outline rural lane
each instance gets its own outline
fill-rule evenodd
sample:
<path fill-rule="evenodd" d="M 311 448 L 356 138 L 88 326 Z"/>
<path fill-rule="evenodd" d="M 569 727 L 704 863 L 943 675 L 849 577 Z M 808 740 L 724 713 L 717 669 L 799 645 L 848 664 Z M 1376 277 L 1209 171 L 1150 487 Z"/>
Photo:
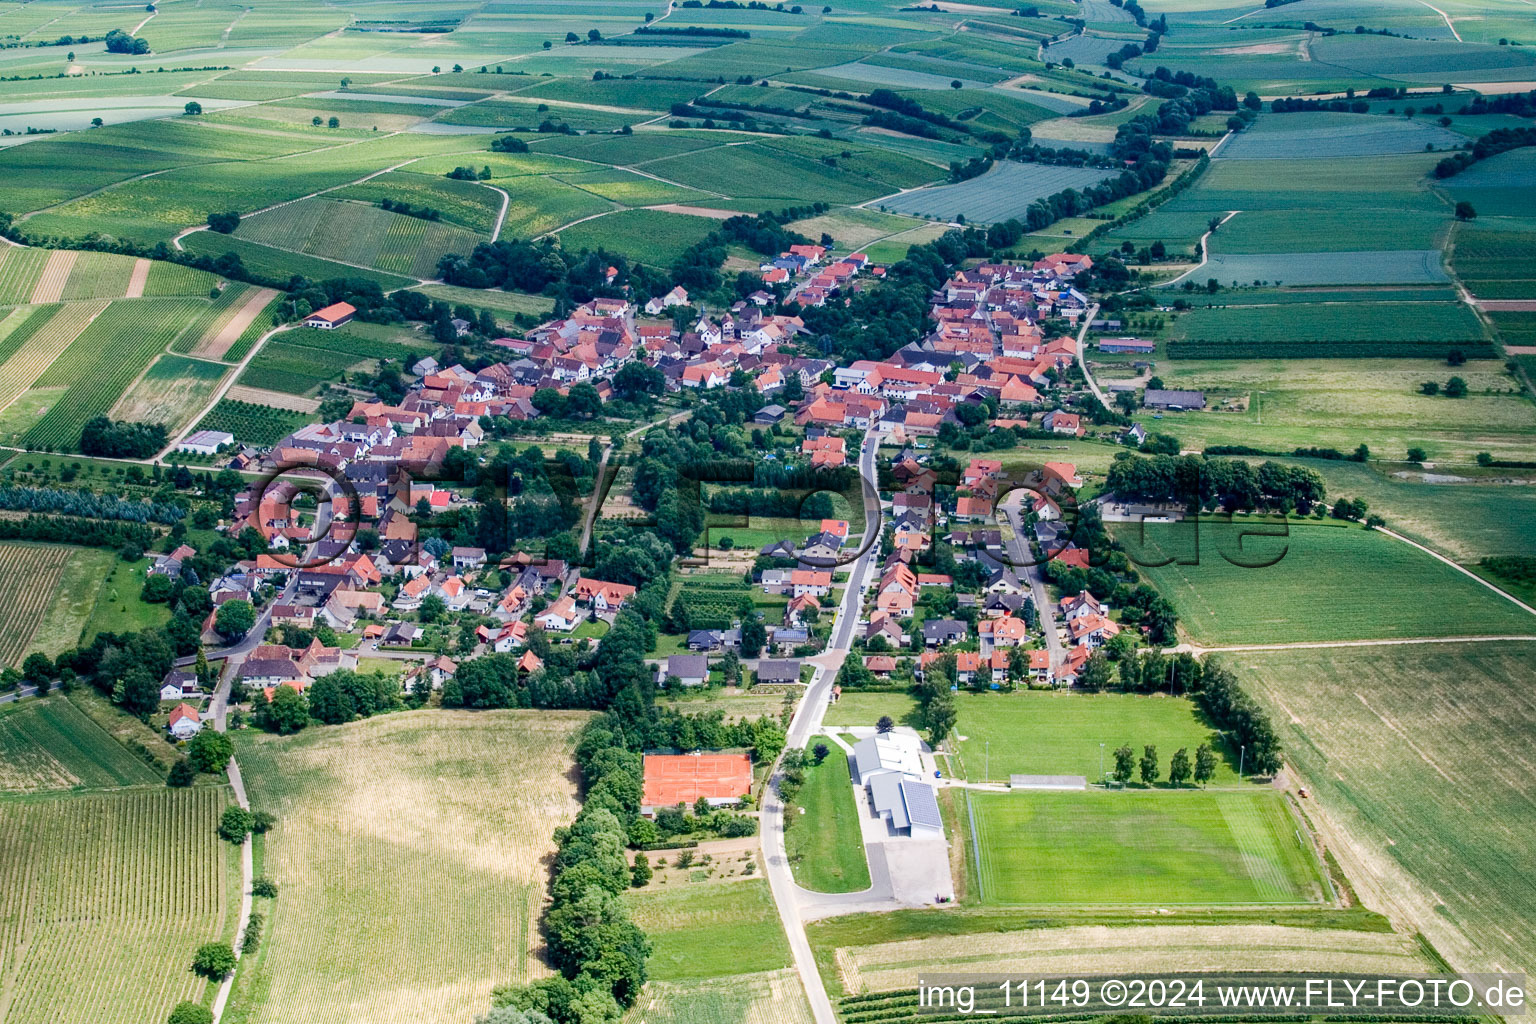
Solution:
<path fill-rule="evenodd" d="M 1087 384 L 1095 398 L 1107 409 L 1111 408 L 1110 404 L 1090 373 L 1086 360 L 1085 353 L 1086 335 L 1100 308 L 1099 304 L 1094 304 L 1085 313 L 1082 326 L 1077 335 L 1076 353 L 1079 368 Z"/>
<path fill-rule="evenodd" d="M 849 582 L 835 617 L 830 647 L 814 660 L 816 671 L 792 717 L 784 749 L 803 747 L 820 729 L 838 668 L 847 653 L 859 614 L 870 567 L 875 562 L 879 549 L 881 516 L 874 468 L 879 441 L 873 430 L 866 437 L 859 464 L 863 487 L 866 522 L 862 552 L 851 567 Z M 815 1024 L 836 1024 L 836 1016 L 806 936 L 801 910 L 802 890 L 793 880 L 784 840 L 784 807 L 776 789 L 782 773 L 775 767 L 764 790 L 760 835 L 768 882 L 793 954 L 794 962 L 811 1007 Z M 856 896 L 842 895 L 839 900 L 857 900 Z M 807 893 L 806 900 L 821 895 Z"/>
<path fill-rule="evenodd" d="M 252 910 L 252 887 L 254 878 L 253 839 L 248 838 L 241 846 L 242 889 L 238 923 L 233 947 L 237 962 L 242 954 L 242 943 L 249 924 Z M 251 644 L 243 651 L 226 659 L 219 685 L 211 701 L 214 727 L 221 732 L 227 732 L 227 717 L 228 699 L 234 677 L 243 661 L 245 654 L 255 645 Z M 238 764 L 232 755 L 226 769 L 233 793 L 239 806 L 249 812 L 250 805 Z M 222 979 L 212 1007 L 214 1024 L 219 1024 L 231 993 L 236 971 L 231 971 Z M 260 639 L 266 628 L 259 622 L 260 631 L 254 628 L 246 639 Z"/>
<path fill-rule="evenodd" d="M 1169 288 L 1205 267 L 1209 260 L 1209 237 L 1215 232 L 1216 228 L 1212 228 L 1200 237 L 1199 243 L 1201 254 L 1200 262 L 1183 273 L 1167 282 L 1160 287 Z M 1217 229 L 1241 211 L 1233 210 L 1226 213 L 1216 226 Z"/>

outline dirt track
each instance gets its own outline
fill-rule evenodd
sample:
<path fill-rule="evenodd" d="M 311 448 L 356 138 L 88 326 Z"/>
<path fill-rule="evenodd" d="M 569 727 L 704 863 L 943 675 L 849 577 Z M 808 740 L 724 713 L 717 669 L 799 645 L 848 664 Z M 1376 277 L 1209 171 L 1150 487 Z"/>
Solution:
<path fill-rule="evenodd" d="M 209 358 L 222 360 L 230 348 L 278 293 L 271 288 L 260 288 L 248 296 L 240 308 L 211 339 L 202 340 L 192 354 Z"/>

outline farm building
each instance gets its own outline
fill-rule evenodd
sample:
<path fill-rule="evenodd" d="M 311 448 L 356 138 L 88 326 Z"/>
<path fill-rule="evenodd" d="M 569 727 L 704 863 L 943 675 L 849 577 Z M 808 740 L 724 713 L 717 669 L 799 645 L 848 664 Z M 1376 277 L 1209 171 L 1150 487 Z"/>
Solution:
<path fill-rule="evenodd" d="M 933 787 L 924 780 L 920 740 L 914 735 L 891 733 L 869 737 L 854 745 L 854 768 L 857 781 L 868 789 L 873 810 L 888 822 L 894 832 L 916 838 L 943 838 L 943 828 Z"/>
<path fill-rule="evenodd" d="M 357 311 L 355 307 L 345 302 L 338 302 L 314 312 L 304 322 L 305 326 L 322 329 L 334 329 L 344 325 L 354 319 Z"/>
<path fill-rule="evenodd" d="M 214 430 L 199 430 L 185 437 L 177 447 L 178 451 L 209 455 L 217 454 L 220 448 L 233 443 L 235 439 L 232 433 Z"/>
<path fill-rule="evenodd" d="M 1153 340 L 1130 337 L 1100 339 L 1098 343 L 1099 351 L 1107 353 L 1125 353 L 1150 354 L 1155 351 L 1155 344 Z"/>
<path fill-rule="evenodd" d="M 750 759 L 746 753 L 694 753 L 681 755 L 648 754 L 643 757 L 643 791 L 640 813 L 650 817 L 659 809 L 680 804 L 693 805 L 700 797 L 715 807 L 737 804 L 752 788 L 752 768 Z"/>
<path fill-rule="evenodd" d="M 1203 409 L 1206 404 L 1206 398 L 1203 392 L 1183 390 L 1166 390 L 1148 389 L 1143 396 L 1143 406 L 1147 408 L 1176 410 L 1189 409 Z"/>

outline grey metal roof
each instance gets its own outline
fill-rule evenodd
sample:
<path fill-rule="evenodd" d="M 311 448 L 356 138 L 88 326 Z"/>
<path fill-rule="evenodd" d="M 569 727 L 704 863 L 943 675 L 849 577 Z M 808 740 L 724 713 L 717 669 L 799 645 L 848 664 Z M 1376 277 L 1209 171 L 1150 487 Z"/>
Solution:
<path fill-rule="evenodd" d="M 666 673 L 683 679 L 708 677 L 708 658 L 704 655 L 672 655 L 668 659 Z"/>
<path fill-rule="evenodd" d="M 904 780 L 899 784 L 908 817 L 913 825 L 942 829 L 942 822 L 933 787 L 924 782 Z"/>
<path fill-rule="evenodd" d="M 877 813 L 890 815 L 891 823 L 895 829 L 903 829 L 911 825 L 903 793 L 902 776 L 891 771 L 874 777 L 869 784 L 873 805 Z"/>

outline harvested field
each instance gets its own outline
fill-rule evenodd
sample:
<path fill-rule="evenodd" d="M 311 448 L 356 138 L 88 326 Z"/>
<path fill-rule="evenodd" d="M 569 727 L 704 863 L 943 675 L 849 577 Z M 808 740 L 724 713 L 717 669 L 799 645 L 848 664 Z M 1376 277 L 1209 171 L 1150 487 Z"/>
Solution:
<path fill-rule="evenodd" d="M 1338 835 L 1330 844 L 1362 896 L 1406 915 L 1457 968 L 1469 970 L 1527 970 L 1536 960 L 1536 893 L 1526 880 L 1536 781 L 1529 740 L 1536 731 L 1536 706 L 1528 684 L 1536 643 L 1483 643 L 1477 644 L 1245 653 L 1226 657 L 1252 695 L 1269 708 L 1289 760 L 1315 795 L 1317 811 Z"/>
<path fill-rule="evenodd" d="M 79 253 L 74 250 L 54 250 L 49 256 L 30 298 L 32 304 L 54 303 L 60 301 Z"/>
<path fill-rule="evenodd" d="M 957 970 L 997 973 L 1069 974 L 1114 973 L 1133 960 L 1138 972 L 1150 973 L 1189 970 L 1314 970 L 1324 961 L 1337 971 L 1417 972 L 1427 966 L 1411 938 L 1390 933 L 1265 925 L 1208 926 L 1147 924 L 1127 927 L 1081 926 L 931 938 L 837 949 L 835 962 L 844 990 L 851 993 L 911 989 L 915 972 L 942 964 Z"/>
<path fill-rule="evenodd" d="M 235 734 L 253 805 L 277 814 L 282 826 L 266 839 L 265 870 L 283 890 L 268 922 L 269 938 L 260 961 L 242 975 L 232 1005 L 251 1024 L 305 1020 L 330 1024 L 409 1020 L 423 1024 L 459 1024 L 486 1009 L 493 985 L 525 982 L 546 972 L 538 958 L 537 921 L 554 827 L 569 822 L 577 809 L 569 745 L 584 713 L 419 711 L 403 713 L 287 736 Z"/>
<path fill-rule="evenodd" d="M 253 291 L 238 304 L 230 307 L 226 314 L 211 324 L 191 351 L 192 355 L 212 359 L 222 359 L 279 293 L 271 288 L 258 288 Z"/>
<path fill-rule="evenodd" d="M 19 664 L 29 649 L 34 634 L 52 598 L 60 576 L 72 551 L 69 547 L 5 543 L 0 545 L 0 667 Z"/>

